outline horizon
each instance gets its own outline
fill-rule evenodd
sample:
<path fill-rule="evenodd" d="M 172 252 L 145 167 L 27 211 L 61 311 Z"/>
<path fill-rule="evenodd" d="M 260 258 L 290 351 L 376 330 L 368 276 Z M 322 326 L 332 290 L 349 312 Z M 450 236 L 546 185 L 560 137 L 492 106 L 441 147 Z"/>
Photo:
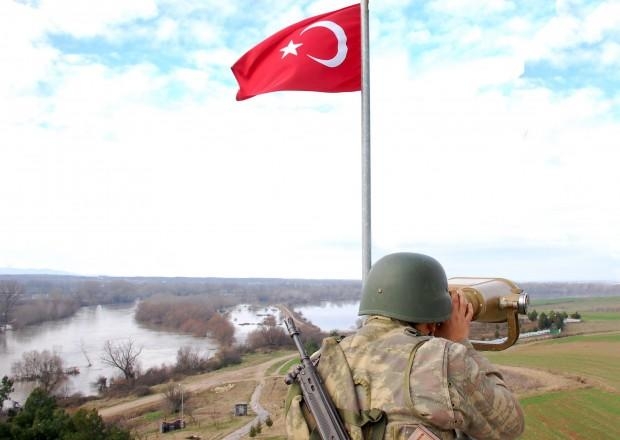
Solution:
<path fill-rule="evenodd" d="M 222 280 L 261 280 L 322 281 L 361 282 L 361 278 L 298 278 L 282 277 L 238 276 L 232 277 L 210 276 L 180 276 L 138 275 L 124 276 L 100 274 L 79 274 L 66 272 L 50 269 L 24 268 L 12 268 L 0 267 L 0 278 L 15 276 L 52 276 L 65 277 L 88 278 L 109 278 L 130 279 L 134 278 L 149 279 L 189 279 Z M 589 279 L 559 280 L 548 279 L 546 280 L 511 280 L 515 282 L 527 284 L 547 283 L 560 284 L 585 284 L 589 283 L 600 284 L 610 284 L 608 285 L 620 284 L 620 280 Z M 453 278 L 460 278 L 459 274 L 452 276 L 448 276 L 448 279 Z"/>

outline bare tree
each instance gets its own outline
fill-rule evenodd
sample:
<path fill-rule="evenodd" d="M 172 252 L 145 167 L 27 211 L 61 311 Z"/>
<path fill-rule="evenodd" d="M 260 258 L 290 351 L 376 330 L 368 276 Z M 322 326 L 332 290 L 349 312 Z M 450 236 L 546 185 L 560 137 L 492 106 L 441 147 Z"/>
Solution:
<path fill-rule="evenodd" d="M 97 380 L 94 383 L 95 387 L 96 386 L 99 393 L 103 393 L 106 390 L 107 386 L 107 378 L 104 376 L 99 376 Z"/>
<path fill-rule="evenodd" d="M 80 342 L 80 347 L 82 352 L 88 363 L 88 367 L 92 367 L 92 363 L 88 355 L 83 339 L 81 339 Z"/>
<path fill-rule="evenodd" d="M 264 318 L 261 327 L 249 333 L 247 337 L 246 343 L 250 348 L 255 349 L 263 347 L 276 347 L 285 346 L 290 343 L 290 339 L 284 330 L 284 329 L 278 326 L 275 318 L 273 315 L 269 315 Z"/>
<path fill-rule="evenodd" d="M 136 376 L 137 360 L 143 349 L 143 347 L 137 347 L 132 339 L 128 339 L 127 341 L 115 343 L 109 340 L 106 341 L 103 348 L 105 353 L 101 356 L 101 361 L 106 365 L 120 369 L 127 380 L 133 380 Z"/>
<path fill-rule="evenodd" d="M 64 380 L 65 376 L 62 359 L 56 353 L 45 350 L 41 352 L 34 350 L 22 354 L 22 360 L 13 363 L 12 370 L 19 380 L 34 381 L 38 381 L 40 385 L 45 391 L 50 392 Z"/>
<path fill-rule="evenodd" d="M 14 309 L 24 292 L 24 286 L 20 283 L 14 280 L 2 280 L 0 283 L 0 330 L 4 329 L 11 322 Z"/>
<path fill-rule="evenodd" d="M 189 399 L 189 394 L 186 392 L 184 396 L 184 391 L 181 384 L 177 384 L 172 382 L 169 382 L 164 389 L 163 393 L 165 400 L 165 405 L 167 410 L 172 414 L 178 413 L 182 408 L 187 409 L 187 402 Z"/>
<path fill-rule="evenodd" d="M 198 371 L 206 369 L 208 364 L 208 358 L 200 353 L 199 349 L 188 346 L 183 346 L 178 349 L 177 354 L 175 369 L 180 372 L 185 372 L 185 373 Z"/>
<path fill-rule="evenodd" d="M 234 341 L 234 335 L 235 329 L 233 324 L 225 317 L 218 313 L 215 313 L 207 322 L 207 336 L 214 338 L 222 345 L 231 345 Z"/>

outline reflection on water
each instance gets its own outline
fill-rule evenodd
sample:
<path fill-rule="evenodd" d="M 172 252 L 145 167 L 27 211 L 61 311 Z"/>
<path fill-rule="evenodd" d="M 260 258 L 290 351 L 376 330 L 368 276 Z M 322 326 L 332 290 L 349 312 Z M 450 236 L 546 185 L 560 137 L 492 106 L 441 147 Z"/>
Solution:
<path fill-rule="evenodd" d="M 257 307 L 246 304 L 235 306 L 230 312 L 229 318 L 235 327 L 235 339 L 238 344 L 244 344 L 249 333 L 259 328 L 265 317 L 272 315 L 276 318 L 276 322 L 280 323 L 281 319 L 281 314 L 278 308 L 274 306 L 262 307 Z"/>
<path fill-rule="evenodd" d="M 330 302 L 324 302 L 319 305 L 311 306 L 295 307 L 295 311 L 299 312 L 308 320 L 318 327 L 323 331 L 328 332 L 332 330 L 341 330 L 348 331 L 356 329 L 356 322 L 359 317 L 358 315 L 359 301 L 353 302 L 338 303 Z"/>
<path fill-rule="evenodd" d="M 120 371 L 101 363 L 104 342 L 108 340 L 121 342 L 131 338 L 137 347 L 144 347 L 139 357 L 140 365 L 143 371 L 151 367 L 166 364 L 171 365 L 175 363 L 177 351 L 181 346 L 190 346 L 207 356 L 218 347 L 214 340 L 164 331 L 158 331 L 140 326 L 134 319 L 136 304 L 133 305 L 84 307 L 70 318 L 27 327 L 23 329 L 0 334 L 0 376 L 11 375 L 11 365 L 16 361 L 21 360 L 22 353 L 35 350 L 40 351 L 47 350 L 56 352 L 63 360 L 65 368 L 76 366 L 80 370 L 80 374 L 69 377 L 63 387 L 66 393 L 80 392 L 86 395 L 95 393 L 92 384 L 101 376 L 110 377 L 119 375 Z M 27 395 L 32 385 L 27 383 L 16 383 L 16 390 L 11 397 L 16 400 L 23 400 L 23 396 Z"/>
<path fill-rule="evenodd" d="M 360 301 L 339 303 L 326 301 L 318 305 L 306 306 L 297 306 L 293 309 L 326 333 L 332 330 L 353 330 L 356 328 L 357 314 Z M 280 326 L 284 327 L 281 321 L 283 317 L 278 307 L 272 306 L 259 308 L 245 304 L 233 308 L 230 313 L 230 319 L 235 326 L 236 330 L 235 335 L 237 343 L 244 343 L 249 333 L 259 328 L 264 318 L 269 315 L 273 315 Z"/>

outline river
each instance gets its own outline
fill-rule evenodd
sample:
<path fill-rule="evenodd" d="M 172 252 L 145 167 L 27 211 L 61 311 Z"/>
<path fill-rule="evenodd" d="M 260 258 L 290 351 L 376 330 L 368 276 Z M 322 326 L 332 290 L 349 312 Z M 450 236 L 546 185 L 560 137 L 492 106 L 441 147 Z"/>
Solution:
<path fill-rule="evenodd" d="M 144 327 L 135 321 L 134 317 L 136 305 L 98 306 L 81 308 L 74 316 L 61 320 L 47 322 L 0 334 L 0 376 L 11 375 L 11 365 L 22 358 L 23 353 L 35 350 L 40 351 L 47 350 L 56 352 L 63 360 L 65 368 L 76 367 L 80 370 L 80 374 L 69 376 L 67 381 L 63 384 L 61 390 L 67 393 L 80 392 L 86 395 L 97 393 L 92 385 L 100 376 L 110 377 L 117 376 L 121 371 L 105 365 L 101 361 L 104 343 L 108 340 L 121 342 L 131 338 L 138 347 L 144 347 L 138 361 L 143 371 L 151 367 L 175 363 L 177 350 L 183 346 L 192 346 L 207 355 L 218 347 L 215 341 L 172 332 L 155 330 Z M 15 383 L 16 390 L 11 397 L 21 402 L 31 389 L 31 383 Z M 89 359 L 92 365 L 88 367 Z"/>
<path fill-rule="evenodd" d="M 92 384 L 101 376 L 112 377 L 119 375 L 121 371 L 102 364 L 103 345 L 108 340 L 121 342 L 131 338 L 137 347 L 143 347 L 139 360 L 142 371 L 155 366 L 175 364 L 177 351 L 181 346 L 190 346 L 208 357 L 218 349 L 217 343 L 210 339 L 167 331 L 157 330 L 142 326 L 134 319 L 136 304 L 83 307 L 74 315 L 68 318 L 44 323 L 0 334 L 0 377 L 12 374 L 11 365 L 22 358 L 23 353 L 35 350 L 40 351 L 47 350 L 56 352 L 63 360 L 65 368 L 77 367 L 81 374 L 70 376 L 61 388 L 61 392 L 68 394 L 79 392 L 85 395 L 97 393 Z M 336 329 L 347 330 L 354 328 L 357 317 L 357 303 L 334 303 L 326 302 L 316 306 L 295 307 L 298 312 L 325 331 Z M 243 343 L 248 333 L 256 329 L 266 315 L 274 314 L 279 321 L 280 315 L 276 307 L 257 308 L 246 305 L 238 305 L 231 313 L 231 320 L 235 326 L 235 337 L 238 343 Z M 12 399 L 22 402 L 32 388 L 31 383 L 16 383 Z"/>

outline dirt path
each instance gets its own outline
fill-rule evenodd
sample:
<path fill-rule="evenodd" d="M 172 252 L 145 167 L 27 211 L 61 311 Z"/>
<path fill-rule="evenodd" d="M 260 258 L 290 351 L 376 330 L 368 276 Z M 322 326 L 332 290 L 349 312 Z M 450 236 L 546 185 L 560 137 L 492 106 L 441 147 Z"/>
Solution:
<path fill-rule="evenodd" d="M 232 382 L 237 382 L 243 380 L 253 379 L 260 383 L 257 389 L 259 389 L 267 371 L 272 366 L 294 356 L 292 354 L 275 358 L 260 364 L 229 371 L 218 371 L 199 376 L 189 377 L 187 381 L 182 383 L 183 389 L 187 392 L 193 392 L 202 391 L 223 383 Z M 117 404 L 111 406 L 98 408 L 99 415 L 104 418 L 111 418 L 129 413 L 133 413 L 143 408 L 147 408 L 156 405 L 162 401 L 162 394 L 158 393 L 130 401 Z M 260 395 L 260 391 L 256 398 L 256 402 L 258 402 Z"/>
<path fill-rule="evenodd" d="M 500 365 L 498 367 L 504 377 L 506 383 L 512 391 L 521 397 L 555 391 L 568 390 L 593 386 L 583 378 L 577 376 L 561 374 L 557 374 L 542 370 L 530 368 Z"/>

